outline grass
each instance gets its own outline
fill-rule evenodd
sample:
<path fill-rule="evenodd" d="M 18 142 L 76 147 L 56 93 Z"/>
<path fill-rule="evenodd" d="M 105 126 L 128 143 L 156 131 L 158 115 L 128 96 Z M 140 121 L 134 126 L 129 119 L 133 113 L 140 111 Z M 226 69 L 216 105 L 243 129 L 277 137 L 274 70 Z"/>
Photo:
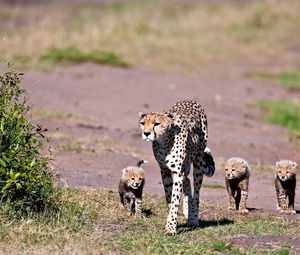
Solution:
<path fill-rule="evenodd" d="M 286 127 L 290 130 L 300 130 L 300 106 L 299 102 L 295 102 L 295 103 L 292 102 L 280 101 L 264 100 L 260 100 L 256 102 L 257 106 L 268 112 L 267 120 L 271 123 L 279 125 Z"/>
<path fill-rule="evenodd" d="M 205 215 L 201 215 L 201 227 L 193 231 L 182 225 L 179 229 L 182 233 L 175 237 L 165 236 L 163 230 L 167 213 L 167 207 L 163 198 L 158 195 L 145 195 L 143 208 L 144 218 L 136 219 L 119 210 L 118 205 L 119 198 L 117 192 L 105 189 L 71 189 L 61 188 L 61 194 L 60 209 L 56 212 L 47 212 L 39 215 L 35 214 L 20 220 L 15 220 L 12 215 L 3 214 L 4 205 L 1 205 L 0 240 L 0 248 L 2 252 L 9 254 L 56 254 L 60 253 L 73 254 L 113 254 L 118 253 L 129 254 L 219 254 L 218 252 L 229 254 L 287 254 L 280 251 L 266 251 L 259 249 L 232 247 L 232 240 L 241 235 L 294 235 L 299 234 L 299 223 L 289 218 L 281 216 L 266 216 L 254 214 L 248 216 L 238 215 L 232 215 L 227 212 L 213 206 L 206 208 L 201 207 L 200 212 L 205 210 Z M 180 218 L 180 224 L 184 223 L 184 219 Z M 214 213 L 218 209 L 218 216 Z"/>
<path fill-rule="evenodd" d="M 267 115 L 266 119 L 268 122 L 288 128 L 290 136 L 291 136 L 291 140 L 300 145 L 300 105 L 298 101 L 294 103 L 292 102 L 280 101 L 264 100 L 260 100 L 256 102 L 256 106 L 266 111 Z"/>
<path fill-rule="evenodd" d="M 203 188 L 214 189 L 225 189 L 225 187 L 223 185 L 215 183 L 203 183 L 202 186 Z"/>
<path fill-rule="evenodd" d="M 71 120 L 79 122 L 81 121 L 87 123 L 95 123 L 95 122 L 99 123 L 101 122 L 101 118 L 98 117 L 85 115 L 77 114 L 70 112 L 58 111 L 40 108 L 33 108 L 31 112 L 33 118 L 36 119 L 41 119 L 46 118 L 44 119 L 59 120 Z"/>
<path fill-rule="evenodd" d="M 83 6 L 46 5 L 35 8 L 29 5 L 0 6 L 0 33 L 2 40 L 0 46 L 0 53 L 3 59 L 10 61 L 17 59 L 24 65 L 33 68 L 42 68 L 45 64 L 42 56 L 46 54 L 54 56 L 53 49 L 63 50 L 64 60 L 69 59 L 68 51 L 79 51 L 79 55 L 89 55 L 88 60 L 93 62 L 98 54 L 89 54 L 93 52 L 111 52 L 123 58 L 134 66 L 138 66 L 159 70 L 189 72 L 200 72 L 207 66 L 224 61 L 228 64 L 260 57 L 280 57 L 294 54 L 285 50 L 290 46 L 294 46 L 300 39 L 300 21 L 298 17 L 300 9 L 300 2 L 295 0 L 279 1 L 275 4 L 270 1 L 252 1 L 238 4 L 233 1 L 222 1 L 216 4 L 205 4 L 191 1 L 187 3 L 183 1 L 170 2 L 161 0 L 147 1 L 128 1 L 103 5 Z"/>
<path fill-rule="evenodd" d="M 258 77 L 275 81 L 279 84 L 285 87 L 295 89 L 300 89 L 300 73 L 299 69 L 294 71 L 272 72 L 261 72 L 257 71 L 247 72 L 245 75 L 245 76 L 250 77 Z"/>
<path fill-rule="evenodd" d="M 127 67 L 130 65 L 123 60 L 113 52 L 105 52 L 94 50 L 95 51 L 83 52 L 79 48 L 73 47 L 69 47 L 65 48 L 50 48 L 45 55 L 42 56 L 43 59 L 48 60 L 52 62 L 52 64 L 59 63 L 69 63 L 74 64 L 78 63 L 91 62 L 99 64 L 103 64 L 120 67 Z"/>
<path fill-rule="evenodd" d="M 267 176 L 273 176 L 274 174 L 274 167 L 270 165 L 267 165 L 260 162 L 255 162 L 257 163 L 252 163 L 251 165 L 251 169 L 253 172 L 261 174 Z"/>

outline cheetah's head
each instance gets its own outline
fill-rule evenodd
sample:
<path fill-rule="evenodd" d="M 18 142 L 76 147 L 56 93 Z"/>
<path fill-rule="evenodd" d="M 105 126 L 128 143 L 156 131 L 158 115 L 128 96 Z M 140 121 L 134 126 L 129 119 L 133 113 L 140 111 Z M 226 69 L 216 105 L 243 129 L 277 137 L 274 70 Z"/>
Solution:
<path fill-rule="evenodd" d="M 248 170 L 248 166 L 247 162 L 240 158 L 231 158 L 225 162 L 225 172 L 226 178 L 231 179 L 239 179 L 243 177 L 249 169 Z"/>
<path fill-rule="evenodd" d="M 139 114 L 140 118 L 140 128 L 142 132 L 142 138 L 146 141 L 155 141 L 159 139 L 170 127 L 172 125 L 173 119 L 173 115 L 164 113 L 157 112 L 153 112 L 145 114 L 140 112 Z"/>
<path fill-rule="evenodd" d="M 133 189 L 137 189 L 142 186 L 142 185 L 144 182 L 144 172 L 142 168 L 138 167 L 127 167 L 122 170 L 122 180 L 126 182 L 127 186 Z"/>
<path fill-rule="evenodd" d="M 283 160 L 276 162 L 276 173 L 278 177 L 281 181 L 286 181 L 288 180 L 296 174 L 296 171 L 297 165 L 295 162 L 288 160 Z"/>

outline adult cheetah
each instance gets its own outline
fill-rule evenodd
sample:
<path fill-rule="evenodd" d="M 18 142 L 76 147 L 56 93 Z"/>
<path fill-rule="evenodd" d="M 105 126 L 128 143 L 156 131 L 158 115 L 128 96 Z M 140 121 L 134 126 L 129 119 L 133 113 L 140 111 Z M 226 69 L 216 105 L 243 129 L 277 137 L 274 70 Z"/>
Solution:
<path fill-rule="evenodd" d="M 170 110 L 162 112 L 139 113 L 140 119 L 140 126 L 144 140 L 153 142 L 153 149 L 154 155 L 161 170 L 161 174 L 165 192 L 166 200 L 169 207 L 169 212 L 165 229 L 166 234 L 172 235 L 176 235 L 179 202 L 182 192 L 184 196 L 183 211 L 185 217 L 188 221 L 188 224 L 193 227 L 197 227 L 199 223 L 198 215 L 200 190 L 204 174 L 208 176 L 213 176 L 215 169 L 214 162 L 210 152 L 205 150 L 208 136 L 207 127 L 207 120 L 205 112 L 201 105 L 195 101 L 182 101 L 175 104 Z M 191 185 L 188 177 L 191 163 L 193 166 L 194 191 L 192 197 Z"/>

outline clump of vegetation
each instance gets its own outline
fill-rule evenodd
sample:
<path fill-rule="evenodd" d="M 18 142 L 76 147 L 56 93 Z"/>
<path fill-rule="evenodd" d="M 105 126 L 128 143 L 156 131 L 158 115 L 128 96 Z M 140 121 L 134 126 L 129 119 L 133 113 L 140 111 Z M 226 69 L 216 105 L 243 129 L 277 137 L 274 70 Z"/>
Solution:
<path fill-rule="evenodd" d="M 47 139 L 43 134 L 46 130 L 39 125 L 36 125 L 26 118 L 30 109 L 24 96 L 25 90 L 19 87 L 20 79 L 22 74 L 14 71 L 9 71 L 0 76 L 0 188 L 1 210 L 16 216 L 28 214 L 34 211 L 41 211 L 52 204 L 51 201 L 55 190 L 54 181 L 48 169 L 49 157 L 42 156 L 42 152 L 46 149 Z"/>
<path fill-rule="evenodd" d="M 300 89 L 300 70 L 294 70 L 296 71 L 292 71 L 272 72 L 268 72 L 260 71 L 262 72 L 257 71 L 247 72 L 245 75 L 248 77 L 257 77 L 271 80 L 276 82 L 285 87 L 295 89 Z"/>
<path fill-rule="evenodd" d="M 264 100 L 261 100 L 257 101 L 256 105 L 266 111 L 267 111 L 267 115 L 266 120 L 271 123 L 283 126 L 283 127 L 287 127 L 292 138 L 292 140 L 294 140 L 296 144 L 300 143 L 300 104 L 291 102 L 281 101 Z"/>
<path fill-rule="evenodd" d="M 55 63 L 60 62 L 65 62 L 73 64 L 85 62 L 91 62 L 100 64 L 104 64 L 113 66 L 124 67 L 124 68 L 129 66 L 129 64 L 123 60 L 113 52 L 95 51 L 97 50 L 86 52 L 81 51 L 79 48 L 73 47 L 67 47 L 65 48 L 50 48 L 47 52 L 43 57 L 45 59 Z"/>

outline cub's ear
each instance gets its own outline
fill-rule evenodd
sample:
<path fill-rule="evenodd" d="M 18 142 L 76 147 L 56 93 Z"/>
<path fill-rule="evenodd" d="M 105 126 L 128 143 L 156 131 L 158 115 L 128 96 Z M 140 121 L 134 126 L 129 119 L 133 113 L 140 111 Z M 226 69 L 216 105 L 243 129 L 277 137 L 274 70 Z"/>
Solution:
<path fill-rule="evenodd" d="M 295 170 L 297 168 L 297 164 L 298 163 L 294 162 L 293 161 L 292 166 Z"/>
<path fill-rule="evenodd" d="M 125 167 L 122 171 L 123 174 L 127 173 L 128 171 L 127 167 L 126 169 Z"/>
<path fill-rule="evenodd" d="M 140 118 L 144 118 L 142 117 L 146 116 L 146 114 L 141 112 L 138 113 L 138 114 Z"/>
<path fill-rule="evenodd" d="M 276 167 L 279 168 L 280 166 L 280 162 L 278 162 L 280 161 L 276 162 Z"/>

